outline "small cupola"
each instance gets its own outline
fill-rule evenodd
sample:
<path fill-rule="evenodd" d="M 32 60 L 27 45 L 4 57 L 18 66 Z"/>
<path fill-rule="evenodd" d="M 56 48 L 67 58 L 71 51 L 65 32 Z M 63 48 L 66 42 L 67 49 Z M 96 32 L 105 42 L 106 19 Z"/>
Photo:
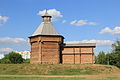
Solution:
<path fill-rule="evenodd" d="M 51 19 L 53 17 L 49 15 L 46 9 L 45 15 L 42 16 L 42 22 L 51 22 Z"/>
<path fill-rule="evenodd" d="M 41 35 L 60 35 L 58 33 L 52 24 L 51 21 L 52 16 L 49 15 L 46 9 L 44 16 L 43 14 L 42 19 L 42 23 L 40 25 L 32 35 L 32 36 Z"/>

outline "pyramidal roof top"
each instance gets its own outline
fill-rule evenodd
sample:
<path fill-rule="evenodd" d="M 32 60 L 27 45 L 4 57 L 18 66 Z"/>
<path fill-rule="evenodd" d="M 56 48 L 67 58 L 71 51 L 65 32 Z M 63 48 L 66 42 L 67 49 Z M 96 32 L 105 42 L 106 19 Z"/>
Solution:
<path fill-rule="evenodd" d="M 44 16 L 42 16 L 42 23 L 40 25 L 32 35 L 32 36 L 41 35 L 59 35 L 53 26 L 51 22 L 51 16 L 47 13 L 47 9 Z"/>

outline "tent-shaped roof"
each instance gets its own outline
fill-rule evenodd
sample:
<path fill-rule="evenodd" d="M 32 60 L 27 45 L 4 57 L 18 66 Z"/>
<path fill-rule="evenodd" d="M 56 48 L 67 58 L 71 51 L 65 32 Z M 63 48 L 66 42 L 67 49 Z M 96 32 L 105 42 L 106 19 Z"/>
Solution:
<path fill-rule="evenodd" d="M 42 16 L 43 20 L 41 24 L 40 25 L 33 34 L 32 36 L 41 35 L 59 35 L 53 26 L 51 22 L 51 17 L 52 16 L 48 15 L 47 10 L 44 16 Z"/>
<path fill-rule="evenodd" d="M 43 21 L 33 34 L 32 36 L 39 35 L 59 35 L 56 31 L 52 24 L 49 22 L 50 23 L 45 23 Z"/>

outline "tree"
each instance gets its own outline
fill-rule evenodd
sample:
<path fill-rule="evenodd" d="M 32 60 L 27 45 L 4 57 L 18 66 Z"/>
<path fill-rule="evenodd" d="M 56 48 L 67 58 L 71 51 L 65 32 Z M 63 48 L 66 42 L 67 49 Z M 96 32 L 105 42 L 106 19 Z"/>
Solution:
<path fill-rule="evenodd" d="M 110 54 L 112 53 L 107 53 L 106 55 L 106 59 L 108 66 L 110 63 Z"/>
<path fill-rule="evenodd" d="M 23 59 L 24 60 L 20 54 L 13 52 L 8 53 L 10 54 L 5 54 L 3 59 L 1 59 L 1 63 L 9 63 L 16 64 L 23 63 Z"/>
<path fill-rule="evenodd" d="M 95 60 L 96 58 L 96 63 L 99 64 L 107 64 L 114 65 L 118 67 L 120 67 L 120 40 L 117 40 L 116 42 L 112 44 L 112 49 L 114 50 L 110 53 L 105 54 L 104 52 L 100 52 L 98 56 L 96 56 Z"/>
<path fill-rule="evenodd" d="M 114 50 L 115 52 L 118 51 L 119 53 L 120 49 L 120 40 L 118 40 L 113 44 L 112 45 L 113 52 Z"/>
<path fill-rule="evenodd" d="M 6 55 L 5 53 L 4 58 L 3 57 L 0 61 L 0 63 L 4 64 L 11 63 L 9 59 L 9 55 L 7 53 Z"/>
<path fill-rule="evenodd" d="M 120 67 L 120 40 L 117 40 L 113 45 L 112 43 L 112 48 L 113 50 L 110 57 L 111 58 L 110 61 L 111 59 L 110 64 L 113 65 Z"/>
<path fill-rule="evenodd" d="M 10 63 L 10 60 L 8 59 L 2 58 L 4 59 L 0 59 L 0 63 L 5 64 Z"/>
<path fill-rule="evenodd" d="M 106 57 L 105 53 L 103 51 L 101 52 L 100 52 L 96 58 L 96 62 L 94 63 L 101 64 L 107 64 Z"/>
<path fill-rule="evenodd" d="M 13 52 L 12 52 L 10 53 L 9 54 L 9 59 L 11 63 L 15 64 L 19 63 L 23 63 L 23 59 L 21 55 L 17 53 Z"/>

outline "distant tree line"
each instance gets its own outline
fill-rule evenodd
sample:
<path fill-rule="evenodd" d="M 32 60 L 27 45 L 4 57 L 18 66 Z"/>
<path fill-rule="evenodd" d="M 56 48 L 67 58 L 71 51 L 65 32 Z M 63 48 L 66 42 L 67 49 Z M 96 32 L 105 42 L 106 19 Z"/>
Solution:
<path fill-rule="evenodd" d="M 102 51 L 98 54 L 99 55 L 95 57 L 95 63 L 97 64 L 101 64 L 114 65 L 120 68 L 120 40 L 118 40 L 113 44 L 112 45 L 112 52 L 108 53 L 106 53 Z"/>
<path fill-rule="evenodd" d="M 21 55 L 19 53 L 11 52 L 9 54 L 5 54 L 4 57 L 5 58 L 0 59 L 0 63 L 3 64 L 16 64 L 29 63 L 31 61 L 28 59 L 23 59 Z"/>

